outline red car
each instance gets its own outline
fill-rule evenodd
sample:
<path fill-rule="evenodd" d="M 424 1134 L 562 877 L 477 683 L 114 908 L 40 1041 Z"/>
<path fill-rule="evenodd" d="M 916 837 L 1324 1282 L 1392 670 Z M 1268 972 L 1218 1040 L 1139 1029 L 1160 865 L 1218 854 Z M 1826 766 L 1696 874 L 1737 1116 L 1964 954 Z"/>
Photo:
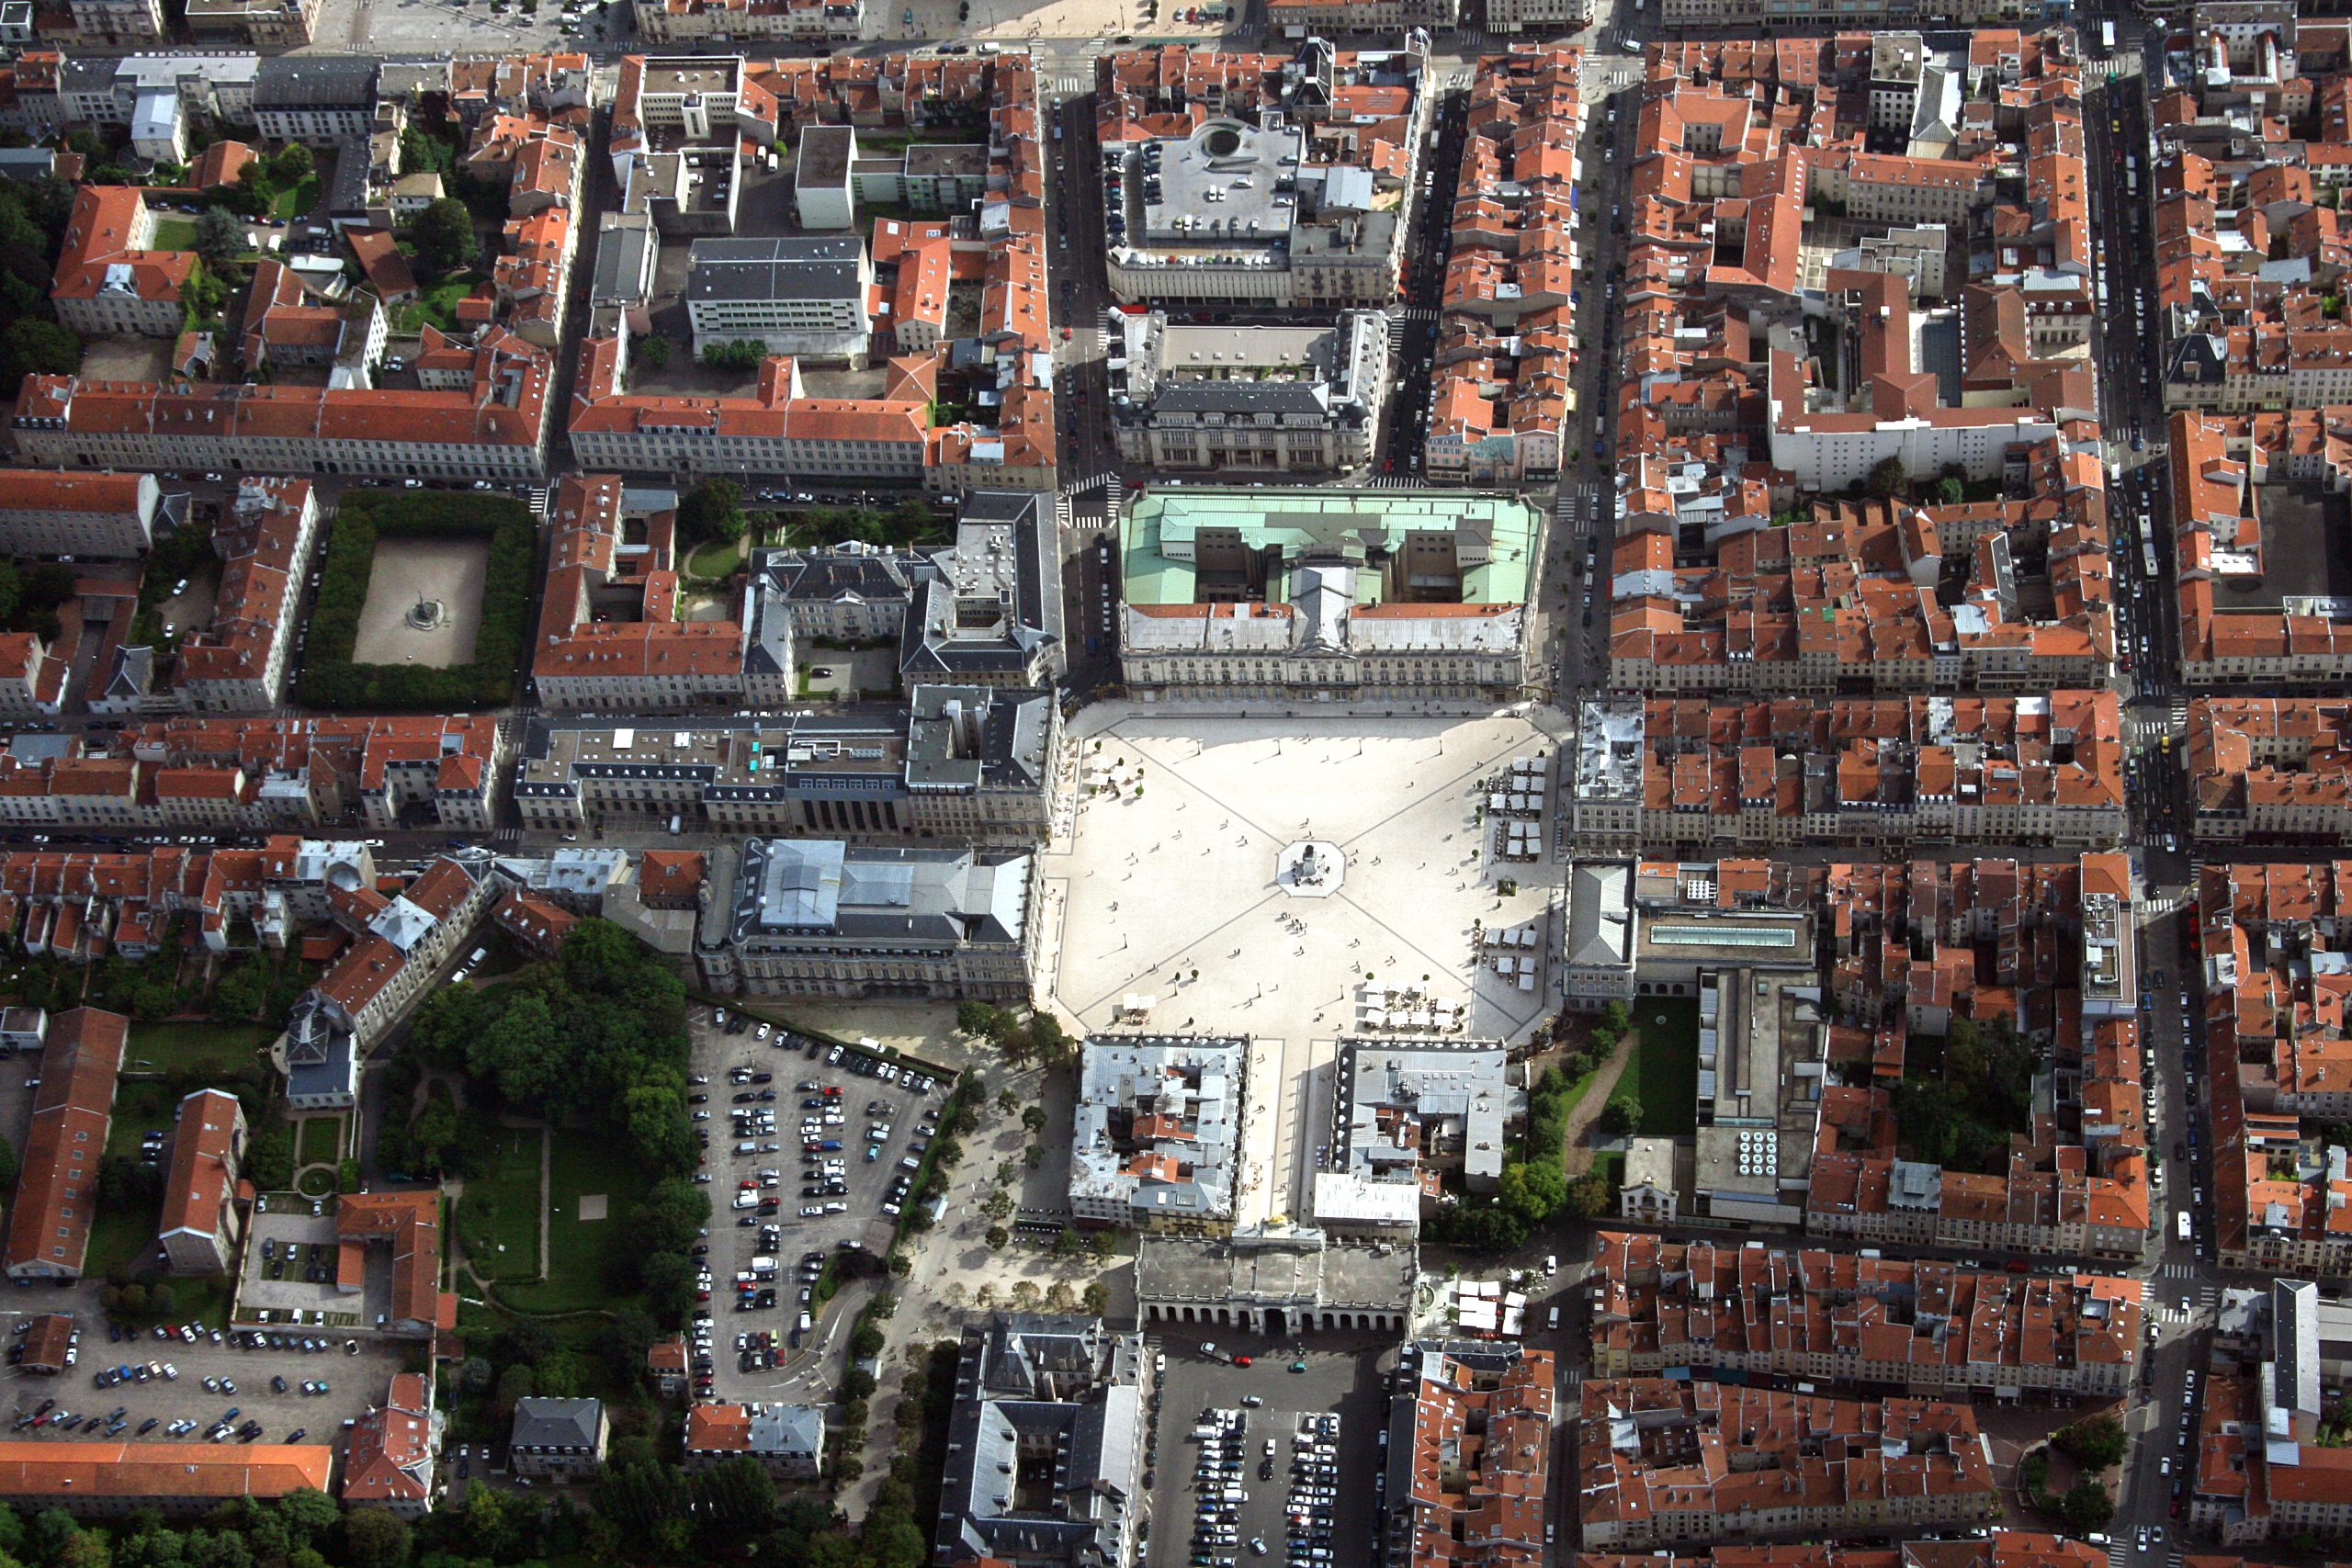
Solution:
<path fill-rule="evenodd" d="M 1246 1368 L 1252 1364 L 1252 1358 L 1245 1355 L 1240 1355 L 1234 1358 L 1233 1362 L 1236 1367 Z"/>
<path fill-rule="evenodd" d="M 1072 334 L 1071 328 L 1065 324 L 1061 329 L 1061 336 L 1063 341 L 1067 342 L 1071 340 Z"/>

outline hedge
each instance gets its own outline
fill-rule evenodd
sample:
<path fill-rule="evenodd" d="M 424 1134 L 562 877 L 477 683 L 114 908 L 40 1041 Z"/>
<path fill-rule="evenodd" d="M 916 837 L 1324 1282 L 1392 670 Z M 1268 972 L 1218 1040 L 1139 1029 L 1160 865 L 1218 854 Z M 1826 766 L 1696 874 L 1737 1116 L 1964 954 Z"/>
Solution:
<path fill-rule="evenodd" d="M 476 492 L 364 491 L 345 493 L 335 514 L 311 624 L 310 655 L 296 689 L 304 705 L 331 709 L 456 709 L 503 705 L 511 696 L 528 637 L 535 526 L 529 508 L 514 497 Z M 472 662 L 448 669 L 353 662 L 361 614 L 369 590 L 377 546 L 382 538 L 486 539 L 491 547 Z"/>

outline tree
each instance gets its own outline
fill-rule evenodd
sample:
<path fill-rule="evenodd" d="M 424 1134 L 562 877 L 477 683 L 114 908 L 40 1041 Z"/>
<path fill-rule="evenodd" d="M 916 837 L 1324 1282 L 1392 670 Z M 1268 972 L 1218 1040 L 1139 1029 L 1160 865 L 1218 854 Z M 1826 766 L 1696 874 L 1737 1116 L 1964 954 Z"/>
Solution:
<path fill-rule="evenodd" d="M 1032 1103 L 1023 1111 L 1021 1120 L 1023 1129 L 1033 1134 L 1041 1132 L 1046 1124 L 1048 1118 L 1042 1106 Z"/>
<path fill-rule="evenodd" d="M 1088 1283 L 1083 1295 L 1083 1309 L 1088 1315 L 1100 1317 L 1107 1312 L 1109 1305 L 1109 1292 L 1107 1285 L 1098 1280 Z"/>
<path fill-rule="evenodd" d="M 1639 1127 L 1645 1109 L 1636 1095 L 1629 1091 L 1612 1094 L 1596 1121 L 1600 1130 L 1610 1136 L 1625 1136 L 1631 1134 Z"/>
<path fill-rule="evenodd" d="M 281 1122 L 271 1121 L 252 1132 L 248 1146 L 248 1170 L 257 1189 L 262 1191 L 284 1191 L 292 1188 L 294 1147 L 290 1130 Z"/>
<path fill-rule="evenodd" d="M 194 252 L 209 267 L 224 274 L 248 247 L 245 230 L 230 212 L 220 207 L 209 207 L 198 216 L 195 225 Z"/>
<path fill-rule="evenodd" d="M 537 1393 L 537 1372 L 532 1365 L 518 1362 L 508 1366 L 501 1372 L 496 1387 L 495 1403 L 502 1412 L 511 1413 L 517 1401 L 523 1398 L 535 1396 Z"/>
<path fill-rule="evenodd" d="M 180 299 L 188 322 L 200 327 L 218 319 L 226 301 L 227 286 L 220 277 L 199 264 L 191 268 L 182 287 Z"/>
<path fill-rule="evenodd" d="M 472 264 L 479 254 L 479 241 L 470 213 L 462 201 L 446 197 L 428 204 L 412 221 L 407 234 L 420 265 L 430 276 L 442 278 Z"/>
<path fill-rule="evenodd" d="M 967 999 L 957 1003 L 956 1026 L 959 1032 L 993 1041 L 1000 1037 L 1007 1021 L 1006 1015 L 989 1003 L 975 999 Z"/>
<path fill-rule="evenodd" d="M 21 314 L 0 335 L 0 384 L 14 386 L 31 374 L 72 374 L 78 367 L 83 346 L 77 334 L 61 324 Z"/>
<path fill-rule="evenodd" d="M 380 1507 L 356 1507 L 348 1511 L 343 1520 L 344 1540 L 343 1556 L 350 1568 L 406 1568 L 413 1549 L 412 1528 L 407 1520 Z"/>
<path fill-rule="evenodd" d="M 657 372 L 665 367 L 671 355 L 671 344 L 667 339 L 655 335 L 640 335 L 632 340 L 629 352 L 633 359 L 646 369 Z"/>
<path fill-rule="evenodd" d="M 695 485 L 682 501 L 677 511 L 677 525 L 682 536 L 693 542 L 713 541 L 732 544 L 741 539 L 749 523 L 741 504 L 741 489 L 729 479 L 711 479 Z"/>
<path fill-rule="evenodd" d="M 1890 457 L 1880 461 L 1871 470 L 1866 482 L 1867 492 L 1872 498 L 1884 500 L 1900 498 L 1908 492 L 1908 476 L 1900 457 Z"/>
<path fill-rule="evenodd" d="M 635 1245 L 648 1253 L 671 1252 L 686 1254 L 713 1213 L 710 1200 L 703 1188 L 688 1180 L 673 1178 L 656 1182 L 638 1203 L 630 1214 L 630 1233 Z"/>
<path fill-rule="evenodd" d="M 2104 1486 L 2093 1480 L 2085 1480 L 2070 1489 L 2062 1499 L 2061 1513 L 2071 1533 L 2080 1536 L 2103 1529 L 2113 1517 L 2113 1503 Z"/>
<path fill-rule="evenodd" d="M 885 1337 L 880 1327 L 870 1322 L 861 1322 L 853 1332 L 849 1343 L 849 1353 L 853 1359 L 867 1359 L 878 1355 L 885 1346 Z"/>
<path fill-rule="evenodd" d="M 767 355 L 765 344 L 762 340 L 746 339 L 708 344 L 702 350 L 701 362 L 707 367 L 721 369 L 756 370 Z"/>
<path fill-rule="evenodd" d="M 2052 1438 L 2055 1445 L 2086 1470 L 2096 1472 L 2119 1465 L 2126 1454 L 2128 1439 L 2121 1423 L 2112 1415 L 2101 1415 L 2084 1419 L 2060 1430 Z"/>
<path fill-rule="evenodd" d="M 250 216 L 261 216 L 266 213 L 275 199 L 276 190 L 266 163 L 258 157 L 243 166 L 235 185 L 228 197 L 229 203 Z"/>
<path fill-rule="evenodd" d="M 1951 506 L 1961 505 L 1965 500 L 1965 485 L 1962 478 L 1955 474 L 1946 474 L 1939 479 L 1938 488 L 1938 499 L 1940 504 Z"/>
<path fill-rule="evenodd" d="M 1001 1251 L 1010 1242 L 1010 1231 L 1001 1224 L 989 1226 L 984 1236 L 985 1244 L 993 1251 Z"/>
<path fill-rule="evenodd" d="M 1612 1206 L 1614 1196 L 1604 1175 L 1594 1171 L 1569 1188 L 1566 1204 L 1566 1211 L 1577 1219 L 1589 1222 L 1605 1215 Z"/>
<path fill-rule="evenodd" d="M 298 186 L 313 173 L 314 162 L 311 150 L 300 141 L 289 141 L 270 159 L 270 175 L 280 186 Z"/>

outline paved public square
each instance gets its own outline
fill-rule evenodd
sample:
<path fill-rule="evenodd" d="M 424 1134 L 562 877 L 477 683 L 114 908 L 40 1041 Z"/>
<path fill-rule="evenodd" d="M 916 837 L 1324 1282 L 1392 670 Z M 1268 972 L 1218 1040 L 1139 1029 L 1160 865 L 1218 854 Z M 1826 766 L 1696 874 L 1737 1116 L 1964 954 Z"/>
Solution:
<path fill-rule="evenodd" d="M 1061 1007 L 1087 1028 L 1245 1032 L 1254 1038 L 1238 1221 L 1297 1214 L 1321 1128 L 1327 1127 L 1335 1040 L 1356 1026 L 1359 986 L 1412 987 L 1468 1010 L 1457 1038 L 1521 1039 L 1556 1006 L 1551 975 L 1528 992 L 1474 964 L 1475 927 L 1535 923 L 1552 947 L 1546 876 L 1541 866 L 1495 866 L 1473 786 L 1515 759 L 1555 750 L 1557 743 L 1524 717 L 1192 717 L 1113 705 L 1089 710 L 1073 725 L 1080 800 L 1074 841 L 1046 858 L 1047 951 L 1041 965 Z M 1303 839 L 1336 846 L 1345 860 L 1335 879 L 1302 896 L 1277 886 L 1278 852 Z M 1497 891 L 1498 875 L 1520 884 L 1508 898 Z"/>
<path fill-rule="evenodd" d="M 353 655 L 356 663 L 410 664 L 438 668 L 460 666 L 471 660 L 480 625 L 490 547 L 487 540 L 385 539 L 379 542 Z M 422 631 L 409 623 L 407 614 L 422 598 L 442 604 L 439 624 Z"/>

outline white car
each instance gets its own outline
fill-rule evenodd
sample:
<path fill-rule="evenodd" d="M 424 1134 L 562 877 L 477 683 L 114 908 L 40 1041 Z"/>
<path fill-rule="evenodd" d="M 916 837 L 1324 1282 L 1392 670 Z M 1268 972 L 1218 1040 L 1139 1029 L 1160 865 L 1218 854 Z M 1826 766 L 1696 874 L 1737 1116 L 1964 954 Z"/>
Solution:
<path fill-rule="evenodd" d="M 824 1207 L 818 1205 L 802 1205 L 799 1209 L 800 1217 L 808 1218 L 821 1217 L 825 1212 Z"/>

